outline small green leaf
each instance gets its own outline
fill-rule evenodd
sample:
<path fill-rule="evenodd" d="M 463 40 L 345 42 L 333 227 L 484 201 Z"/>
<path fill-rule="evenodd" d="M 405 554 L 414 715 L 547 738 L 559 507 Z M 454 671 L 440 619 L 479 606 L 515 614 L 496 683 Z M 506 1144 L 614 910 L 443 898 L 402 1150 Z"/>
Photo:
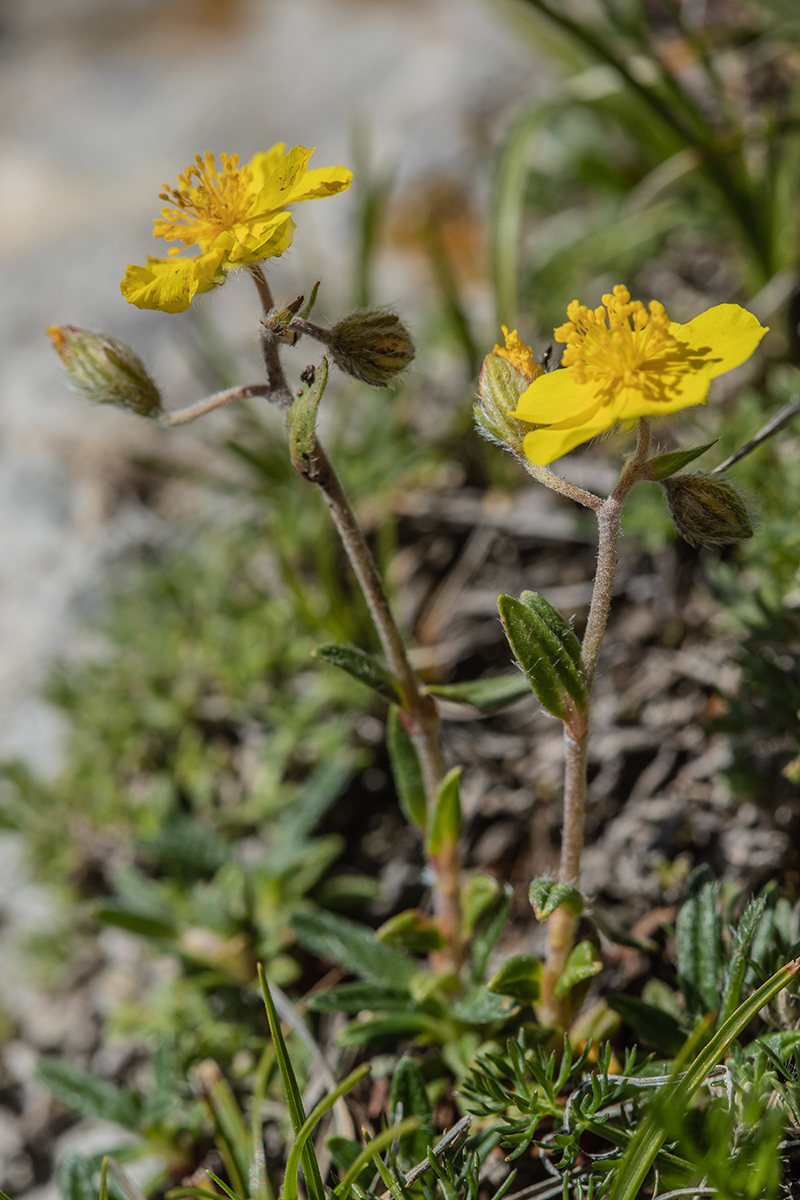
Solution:
<path fill-rule="evenodd" d="M 294 401 L 288 414 L 287 421 L 291 461 L 300 475 L 307 475 L 311 467 L 316 439 L 316 421 L 318 408 L 327 382 L 328 368 L 327 359 L 323 357 L 319 366 L 315 369 L 312 381 L 306 384 Z"/>
<path fill-rule="evenodd" d="M 391 706 L 387 728 L 387 746 L 400 805 L 408 821 L 419 830 L 424 833 L 427 820 L 427 802 L 421 767 L 417 752 L 412 740 L 402 724 L 400 712 L 396 706 Z"/>
<path fill-rule="evenodd" d="M 491 992 L 510 997 L 523 1004 L 532 1003 L 539 999 L 543 965 L 541 960 L 527 955 L 516 955 L 508 959 L 491 978 L 487 984 L 487 989 Z"/>
<path fill-rule="evenodd" d="M 663 454 L 651 459 L 646 465 L 646 478 L 653 481 L 660 481 L 669 477 L 704 453 L 719 441 L 718 438 L 706 444 L 681 451 L 676 451 Z"/>
<path fill-rule="evenodd" d="M 499 883 L 494 877 L 481 874 L 471 875 L 462 890 L 461 897 L 461 905 L 464 934 L 471 935 L 477 923 L 495 902 L 501 891 Z"/>
<path fill-rule="evenodd" d="M 96 909 L 94 915 L 96 920 L 134 933 L 146 938 L 157 940 L 176 939 L 178 935 L 176 928 L 168 923 L 140 913 L 126 909 L 108 906 Z"/>
<path fill-rule="evenodd" d="M 442 949 L 446 942 L 438 925 L 434 920 L 417 909 L 410 909 L 396 915 L 383 924 L 376 932 L 377 939 L 384 944 L 397 947 L 410 953 L 426 954 Z"/>
<path fill-rule="evenodd" d="M 88 1157 L 76 1153 L 66 1156 L 58 1170 L 58 1177 L 59 1193 L 63 1200 L 97 1200 L 97 1191 L 94 1181 L 93 1164 Z"/>
<path fill-rule="evenodd" d="M 495 899 L 485 910 L 477 922 L 470 949 L 470 976 L 475 983 L 482 978 L 490 955 L 505 925 L 513 895 L 513 888 L 509 885 L 504 885 L 499 891 Z"/>
<path fill-rule="evenodd" d="M 377 660 L 357 647 L 347 644 L 328 643 L 317 647 L 312 652 L 314 657 L 337 667 L 374 690 L 385 699 L 395 703 L 400 697 L 399 688 L 389 670 Z"/>
<path fill-rule="evenodd" d="M 296 1077 L 281 1028 L 279 1017 L 270 993 L 262 965 L 258 963 L 258 973 L 271 1035 L 275 1050 L 284 1093 L 293 1129 L 297 1136 L 307 1119 Z M 325 1192 L 322 1182 L 318 1161 L 312 1144 L 307 1142 L 303 1148 L 301 1159 L 308 1192 L 309 1200 L 325 1200 Z"/>
<path fill-rule="evenodd" d="M 426 685 L 426 691 L 432 694 L 454 702 L 468 705 L 485 714 L 494 713 L 530 694 L 530 686 L 524 674 L 516 671 L 512 673 L 462 683 L 443 685 Z"/>
<path fill-rule="evenodd" d="M 589 940 L 578 943 L 570 954 L 565 968 L 555 988 L 555 994 L 559 996 L 564 995 L 579 983 L 599 973 L 602 968 L 602 962 L 596 948 Z"/>
<path fill-rule="evenodd" d="M 321 281 L 317 280 L 313 286 L 307 302 L 299 311 L 298 316 L 305 320 L 309 317 L 316 301 L 318 292 L 320 287 Z"/>
<path fill-rule="evenodd" d="M 453 1000 L 450 1007 L 450 1014 L 458 1020 L 473 1026 L 484 1025 L 500 1020 L 506 1020 L 514 1006 L 510 998 L 504 995 L 491 992 L 486 985 L 479 983 L 465 993 Z"/>
<path fill-rule="evenodd" d="M 570 657 L 575 665 L 580 669 L 582 648 L 579 640 L 571 626 L 561 613 L 540 594 L 533 591 L 527 590 L 520 593 L 520 599 L 523 604 L 539 616 Z"/>
<path fill-rule="evenodd" d="M 704 864 L 694 871 L 688 882 L 686 899 L 678 915 L 676 929 L 678 976 L 688 1010 L 693 1016 L 700 1017 L 711 1011 L 716 1011 L 719 1004 L 722 969 L 721 921 L 717 911 L 717 889 L 709 867 Z"/>
<path fill-rule="evenodd" d="M 677 1020 L 673 1015 L 636 997 L 622 994 L 608 997 L 607 1002 L 610 1008 L 621 1016 L 626 1023 L 643 1043 L 671 1058 L 676 1056 L 685 1042 L 686 1034 Z"/>
<path fill-rule="evenodd" d="M 419 1128 L 397 1147 L 398 1165 L 405 1171 L 424 1158 L 427 1148 L 434 1140 L 433 1118 L 431 1105 L 422 1073 L 414 1060 L 407 1055 L 402 1055 L 394 1071 L 391 1089 L 390 1112 L 396 1116 L 416 1116 L 419 1121 Z"/>
<path fill-rule="evenodd" d="M 313 1011 L 355 1013 L 372 1010 L 389 1011 L 406 1011 L 409 1004 L 408 991 L 401 993 L 376 983 L 352 982 L 338 985 L 313 995 L 308 1004 Z"/>
<path fill-rule="evenodd" d="M 585 709 L 585 690 L 582 673 L 570 653 L 537 612 L 522 601 L 502 594 L 498 600 L 498 608 L 507 638 L 514 654 L 542 706 L 553 715 L 564 721 L 568 720 L 575 707 Z"/>
<path fill-rule="evenodd" d="M 460 784 L 461 767 L 454 767 L 445 777 L 440 784 L 431 821 L 426 847 L 427 854 L 431 857 L 435 857 L 454 848 L 458 841 L 461 831 Z"/>
<path fill-rule="evenodd" d="M 379 942 L 372 930 L 362 924 L 331 913 L 317 911 L 296 913 L 290 923 L 297 939 L 304 948 L 344 967 L 347 971 L 386 986 L 392 986 L 405 991 L 418 970 L 414 961 L 394 948 Z"/>
<path fill-rule="evenodd" d="M 394 1013 L 380 1016 L 364 1021 L 353 1021 L 343 1028 L 336 1039 L 340 1046 L 361 1046 L 377 1040 L 388 1039 L 392 1040 L 407 1039 L 426 1034 L 429 1040 L 444 1041 L 450 1034 L 450 1029 L 443 1029 L 443 1023 L 424 1013 L 409 1012 L 404 1014 Z"/>
<path fill-rule="evenodd" d="M 566 905 L 569 912 L 576 916 L 582 913 L 584 905 L 583 897 L 579 890 L 570 884 L 561 883 L 546 877 L 539 877 L 531 883 L 529 890 L 529 899 L 538 921 L 546 921 L 562 904 Z"/>

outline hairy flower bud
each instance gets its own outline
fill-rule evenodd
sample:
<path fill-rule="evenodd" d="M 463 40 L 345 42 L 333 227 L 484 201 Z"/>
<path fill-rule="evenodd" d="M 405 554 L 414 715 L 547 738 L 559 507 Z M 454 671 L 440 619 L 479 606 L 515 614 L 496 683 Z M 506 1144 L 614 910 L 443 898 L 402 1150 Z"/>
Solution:
<path fill-rule="evenodd" d="M 325 341 L 336 364 L 342 371 L 372 386 L 385 387 L 413 360 L 415 352 L 414 345 L 408 330 L 394 312 L 382 309 L 356 310 L 343 318 L 327 331 Z"/>
<path fill-rule="evenodd" d="M 531 431 L 531 425 L 510 415 L 516 409 L 521 395 L 530 385 L 532 377 L 524 372 L 504 354 L 497 353 L 497 348 L 484 359 L 478 379 L 479 403 L 474 406 L 473 411 L 478 428 L 488 439 L 506 446 L 519 456 L 523 454 L 522 444 L 525 434 Z"/>
<path fill-rule="evenodd" d="M 699 474 L 672 477 L 663 481 L 672 518 L 681 536 L 693 546 L 712 546 L 731 545 L 752 537 L 754 530 L 751 511 L 742 493 L 729 481 Z"/>
<path fill-rule="evenodd" d="M 120 339 L 71 326 L 52 326 L 47 330 L 76 390 L 91 401 L 116 405 L 127 409 L 143 417 L 157 417 L 161 411 L 160 393 L 141 360 L 132 348 Z"/>

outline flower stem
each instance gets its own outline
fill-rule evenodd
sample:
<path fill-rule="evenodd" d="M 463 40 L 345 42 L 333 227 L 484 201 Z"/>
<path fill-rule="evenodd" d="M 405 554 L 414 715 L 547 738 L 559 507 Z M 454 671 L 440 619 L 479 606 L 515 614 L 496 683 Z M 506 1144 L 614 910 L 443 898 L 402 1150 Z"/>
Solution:
<path fill-rule="evenodd" d="M 622 507 L 633 485 L 643 474 L 650 450 L 651 434 L 649 420 L 640 417 L 636 450 L 626 463 L 611 493 L 595 510 L 598 523 L 598 548 L 597 565 L 589 614 L 582 644 L 582 664 L 586 690 L 587 720 L 584 734 L 577 738 L 565 727 L 564 735 L 565 753 L 564 804 L 561 851 L 558 878 L 559 883 L 578 884 L 584 840 L 587 756 L 591 708 L 591 693 L 612 599 Z M 579 919 L 566 905 L 561 905 L 548 920 L 548 940 L 538 1013 L 543 1024 L 557 1028 L 568 1028 L 574 1007 L 569 992 L 559 997 L 555 991 L 575 942 Z"/>
<path fill-rule="evenodd" d="M 369 609 L 388 665 L 399 686 L 405 724 L 418 752 L 426 794 L 428 812 L 431 816 L 445 768 L 441 745 L 441 724 L 435 701 L 425 691 L 409 660 L 404 640 L 395 620 L 370 548 L 337 473 L 316 435 L 309 456 L 298 470 L 321 491 Z M 460 859 L 455 849 L 451 854 L 432 858 L 434 908 L 447 946 L 436 958 L 435 969 L 457 973 L 463 962 L 464 952 L 460 898 Z M 286 414 L 293 401 L 280 360 L 280 344 L 276 336 L 267 326 L 262 331 L 262 348 L 272 397 Z M 262 272 L 257 268 L 250 268 L 266 313 L 272 306 L 272 298 Z"/>
<path fill-rule="evenodd" d="M 184 408 L 162 414 L 159 420 L 162 425 L 169 426 L 178 426 L 191 422 L 213 410 L 247 398 L 268 396 L 272 395 L 272 389 L 267 385 L 259 384 L 238 387 L 217 393 Z"/>

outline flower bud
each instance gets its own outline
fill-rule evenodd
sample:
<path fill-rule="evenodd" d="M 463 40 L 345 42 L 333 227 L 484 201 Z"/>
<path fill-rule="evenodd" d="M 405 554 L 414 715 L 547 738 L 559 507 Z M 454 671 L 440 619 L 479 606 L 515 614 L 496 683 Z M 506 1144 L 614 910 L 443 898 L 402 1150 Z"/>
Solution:
<path fill-rule="evenodd" d="M 478 379 L 479 403 L 472 408 L 476 422 L 481 432 L 490 440 L 506 446 L 519 456 L 523 453 L 522 442 L 525 435 L 531 431 L 532 426 L 510 415 L 517 407 L 520 397 L 530 384 L 533 378 L 526 375 L 507 357 L 498 353 L 496 348 L 484 360 Z"/>
<path fill-rule="evenodd" d="M 699 474 L 672 477 L 663 481 L 672 518 L 681 536 L 693 546 L 714 546 L 735 544 L 752 536 L 754 531 L 752 514 L 742 493 L 729 481 Z"/>
<path fill-rule="evenodd" d="M 334 325 L 327 333 L 326 341 L 336 365 L 344 372 L 372 386 L 384 387 L 414 359 L 415 349 L 409 332 L 393 311 L 379 309 L 353 311 Z"/>
<path fill-rule="evenodd" d="M 50 326 L 48 332 L 67 370 L 75 390 L 93 402 L 118 405 L 144 417 L 157 417 L 161 411 L 160 393 L 141 360 L 132 348 L 120 339 L 71 326 Z"/>

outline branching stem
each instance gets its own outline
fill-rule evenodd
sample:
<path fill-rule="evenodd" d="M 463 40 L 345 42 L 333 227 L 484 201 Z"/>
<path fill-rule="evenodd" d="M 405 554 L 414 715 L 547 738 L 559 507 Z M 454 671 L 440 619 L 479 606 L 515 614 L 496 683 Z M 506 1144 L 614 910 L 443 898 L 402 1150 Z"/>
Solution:
<path fill-rule="evenodd" d="M 269 385 L 257 384 L 230 389 L 217 393 L 184 408 L 162 414 L 159 420 L 161 424 L 169 427 L 182 425 L 190 422 L 216 409 L 238 401 L 253 397 L 270 397 L 273 393 Z"/>

